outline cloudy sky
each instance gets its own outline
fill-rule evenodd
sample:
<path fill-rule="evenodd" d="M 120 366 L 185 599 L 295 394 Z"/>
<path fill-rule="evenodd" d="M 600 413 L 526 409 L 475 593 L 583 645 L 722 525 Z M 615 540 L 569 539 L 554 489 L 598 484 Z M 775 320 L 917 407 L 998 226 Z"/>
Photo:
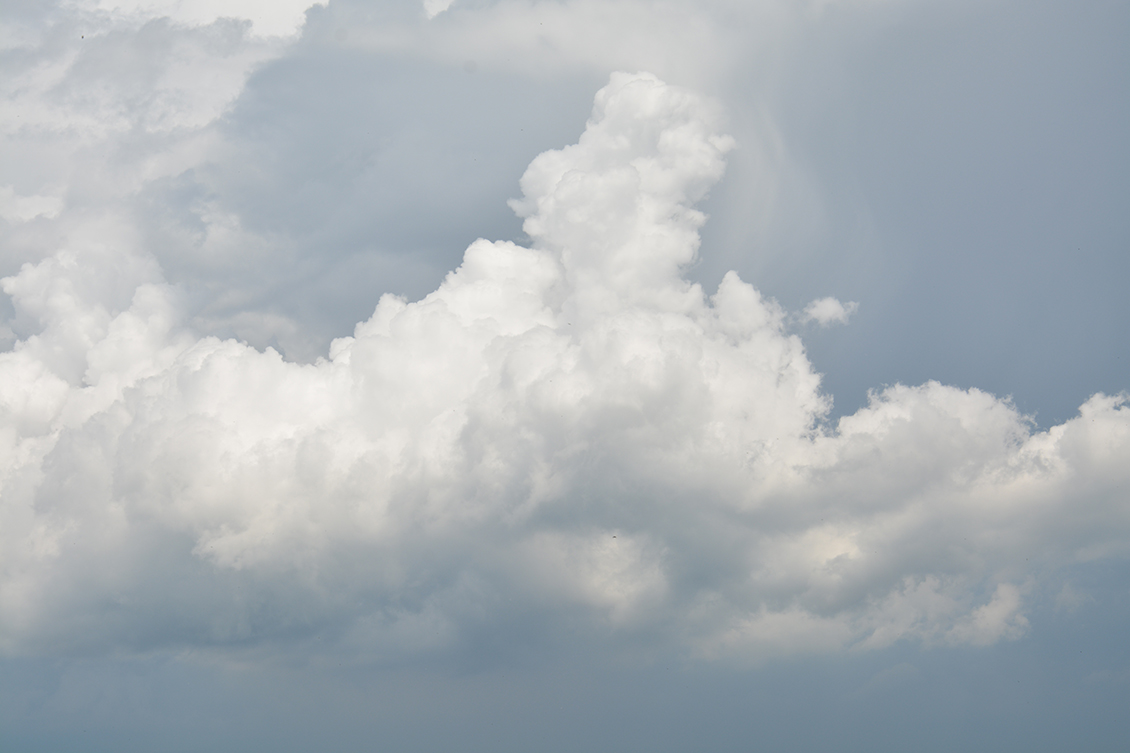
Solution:
<path fill-rule="evenodd" d="M 1110 750 L 1123 746 L 1130 691 L 1130 327 L 1130 98 L 1130 5 L 998 0 L 385 0 L 231 0 L 9 0 L 0 28 L 0 748 L 24 751 L 218 751 Z"/>

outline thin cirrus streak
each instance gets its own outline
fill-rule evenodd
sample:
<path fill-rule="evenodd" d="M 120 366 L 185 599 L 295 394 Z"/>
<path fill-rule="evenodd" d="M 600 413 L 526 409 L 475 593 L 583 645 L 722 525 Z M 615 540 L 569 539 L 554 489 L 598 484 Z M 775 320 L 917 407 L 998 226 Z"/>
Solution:
<path fill-rule="evenodd" d="M 247 646 L 331 633 L 349 651 L 385 657 L 448 649 L 476 631 L 534 618 L 583 625 L 590 635 L 655 635 L 704 659 L 884 646 L 905 638 L 929 644 L 987 644 L 1025 634 L 1027 601 L 1057 567 L 1125 553 L 1130 539 L 1130 416 L 1125 397 L 1093 396 L 1073 420 L 1039 433 L 1007 400 L 933 383 L 878 391 L 867 407 L 828 426 L 829 400 L 782 308 L 730 272 L 712 296 L 681 275 L 696 256 L 703 214 L 692 208 L 722 175 L 732 140 L 719 133 L 711 104 L 648 74 L 616 74 L 597 95 L 592 117 L 577 144 L 538 155 L 521 179 L 523 198 L 514 202 L 532 246 L 477 240 L 434 292 L 416 302 L 385 294 L 372 315 L 313 365 L 288 362 L 274 351 L 190 333 L 176 290 L 143 264 L 128 309 L 116 312 L 91 280 L 115 275 L 112 258 L 61 252 L 2 282 L 19 314 L 40 322 L 40 330 L 0 356 L 2 418 L 0 640 L 6 652 Z M 805 314 L 823 323 L 846 319 L 852 307 L 824 298 Z"/>

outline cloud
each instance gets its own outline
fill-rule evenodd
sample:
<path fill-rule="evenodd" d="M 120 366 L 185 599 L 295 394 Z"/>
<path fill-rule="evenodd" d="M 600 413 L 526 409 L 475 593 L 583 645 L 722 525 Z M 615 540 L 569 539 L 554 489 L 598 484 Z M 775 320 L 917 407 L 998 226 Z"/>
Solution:
<path fill-rule="evenodd" d="M 162 260 L 164 274 L 180 271 L 174 261 L 189 243 L 196 246 L 201 220 L 219 251 L 229 254 L 240 225 L 230 211 L 213 210 L 205 194 L 199 203 L 202 218 L 177 238 L 155 237 L 152 229 L 177 202 L 161 202 L 163 187 L 189 182 L 193 173 L 214 158 L 223 141 L 219 128 L 254 70 L 287 49 L 293 38 L 258 36 L 246 19 L 237 18 L 238 5 L 217 16 L 219 6 L 149 4 L 130 8 L 42 7 L 31 18 L 6 18 L 2 32 L 7 42 L 6 75 L 0 89 L 5 105 L 0 111 L 0 142 L 5 153 L 4 184 L 0 189 L 1 275 L 13 275 L 24 263 L 41 261 L 55 252 L 105 254 L 109 248 L 129 259 Z M 215 258 L 198 250 L 178 257 L 188 266 L 216 267 Z M 5 321 L 7 340 L 34 332 L 34 322 Z M 244 318 L 263 319 L 263 312 L 243 312 Z"/>
<path fill-rule="evenodd" d="M 427 19 L 432 19 L 441 13 L 449 9 L 455 0 L 423 0 L 423 5 Z"/>
<path fill-rule="evenodd" d="M 285 37 L 294 35 L 300 30 L 305 20 L 305 13 L 308 9 L 326 3 L 307 0 L 197 0 L 190 2 L 179 0 L 88 0 L 75 4 L 80 8 L 135 20 L 169 19 L 177 23 L 194 26 L 208 26 L 220 19 L 242 19 L 250 22 L 252 33 L 258 36 L 273 37 Z"/>
<path fill-rule="evenodd" d="M 676 73 L 704 83 L 741 55 L 739 51 L 751 44 L 750 35 L 738 36 L 732 26 L 735 15 L 729 3 L 655 3 L 638 0 L 569 0 L 565 2 L 502 2 L 456 6 L 458 21 L 444 14 L 454 4 L 446 0 L 425 0 L 423 5 L 428 22 L 390 10 L 382 12 L 381 23 L 373 23 L 374 15 L 368 4 L 341 3 L 332 11 L 357 21 L 359 32 L 350 36 L 350 44 L 374 52 L 403 54 L 462 65 L 467 60 L 474 60 L 486 67 L 552 78 L 567 70 L 605 74 L 610 70 L 633 66 L 664 73 Z M 772 2 L 749 4 L 742 12 L 769 26 L 778 27 L 780 17 L 794 14 L 786 4 Z M 773 33 L 758 29 L 755 36 L 771 38 Z"/>
<path fill-rule="evenodd" d="M 31 221 L 37 217 L 54 218 L 62 210 L 62 202 L 58 197 L 38 195 L 24 196 L 18 195 L 11 186 L 0 186 L 0 217 L 13 224 Z"/>
<path fill-rule="evenodd" d="M 317 640 L 357 656 L 389 661 L 464 649 L 482 635 L 520 626 L 544 641 L 566 622 L 585 640 L 627 640 L 703 657 L 754 660 L 782 652 L 864 650 L 903 641 L 980 645 L 1017 637 L 1027 629 L 1026 602 L 1045 574 L 1072 562 L 1127 554 L 1130 418 L 1125 396 L 1095 395 L 1073 420 L 1040 432 L 1005 399 L 935 383 L 889 386 L 834 426 L 825 421 L 831 404 L 783 308 L 731 272 L 711 295 L 686 279 L 706 216 L 695 207 L 722 176 L 731 141 L 715 104 L 646 73 L 616 73 L 598 95 L 578 143 L 537 155 L 521 178 L 522 197 L 512 202 L 531 244 L 477 239 L 435 291 L 414 302 L 386 293 L 370 316 L 314 363 L 288 362 L 276 350 L 194 333 L 189 303 L 139 243 L 76 242 L 4 279 L 22 334 L 0 361 L 0 646 L 7 654 L 197 648 L 262 650 Z M 823 298 L 805 311 L 820 323 L 846 319 L 851 307 Z"/>
<path fill-rule="evenodd" d="M 803 312 L 804 321 L 813 321 L 825 327 L 835 324 L 846 324 L 849 318 L 858 308 L 858 302 L 849 302 L 845 304 L 832 297 L 826 297 L 812 301 L 806 306 Z"/>

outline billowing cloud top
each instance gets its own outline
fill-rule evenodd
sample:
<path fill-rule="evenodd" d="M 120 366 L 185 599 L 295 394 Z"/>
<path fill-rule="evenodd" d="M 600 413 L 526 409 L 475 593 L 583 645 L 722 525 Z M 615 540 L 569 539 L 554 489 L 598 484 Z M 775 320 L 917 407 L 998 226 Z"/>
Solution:
<path fill-rule="evenodd" d="M 372 315 L 313 365 L 288 362 L 273 350 L 192 334 L 180 297 L 150 257 L 70 247 L 3 280 L 19 316 L 36 330 L 0 356 L 0 647 L 8 653 L 194 646 L 238 647 L 320 639 L 360 656 L 391 658 L 456 648 L 486 632 L 521 630 L 545 637 L 564 626 L 593 639 L 646 639 L 706 658 L 883 646 L 899 640 L 984 644 L 1024 634 L 1026 602 L 1055 567 L 1121 553 L 1130 545 L 1130 411 L 1121 397 L 1094 396 L 1074 420 L 1039 433 L 1006 400 L 936 384 L 885 388 L 862 410 L 828 426 L 829 401 L 782 309 L 731 272 L 711 296 L 681 275 L 696 256 L 703 215 L 693 207 L 722 175 L 731 140 L 720 133 L 712 105 L 648 74 L 617 74 L 597 95 L 593 115 L 577 144 L 538 155 L 522 179 L 518 211 L 532 245 L 477 240 L 436 291 L 416 302 L 385 294 Z M 846 318 L 849 309 L 823 300 L 807 314 L 821 322 Z M 58 210 L 25 202 L 10 210 L 21 216 Z"/>

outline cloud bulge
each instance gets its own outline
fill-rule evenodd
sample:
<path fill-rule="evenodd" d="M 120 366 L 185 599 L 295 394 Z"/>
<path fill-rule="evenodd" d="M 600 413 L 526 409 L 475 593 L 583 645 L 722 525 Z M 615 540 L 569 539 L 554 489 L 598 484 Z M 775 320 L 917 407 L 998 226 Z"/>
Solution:
<path fill-rule="evenodd" d="M 616 73 L 596 97 L 592 116 L 576 144 L 537 155 L 521 179 L 522 197 L 512 202 L 531 243 L 476 241 L 435 291 L 415 302 L 386 293 L 369 318 L 312 364 L 194 331 L 187 302 L 152 257 L 106 245 L 64 248 L 2 281 L 26 333 L 1 358 L 0 646 L 9 654 L 211 647 L 234 649 L 322 639 L 355 656 L 387 661 L 457 649 L 483 633 L 529 624 L 540 641 L 567 624 L 589 640 L 634 640 L 708 660 L 876 648 L 899 642 L 984 645 L 1019 637 L 1029 628 L 1027 606 L 1058 567 L 1127 554 L 1130 416 L 1124 396 L 1095 395 L 1072 420 L 1040 432 L 1005 399 L 935 383 L 876 390 L 865 408 L 829 424 L 830 403 L 785 310 L 731 272 L 711 294 L 686 279 L 706 216 L 694 207 L 721 177 L 732 143 L 712 102 L 646 74 Z M 823 325 L 846 320 L 854 306 L 828 298 L 813 302 L 803 315 Z"/>

